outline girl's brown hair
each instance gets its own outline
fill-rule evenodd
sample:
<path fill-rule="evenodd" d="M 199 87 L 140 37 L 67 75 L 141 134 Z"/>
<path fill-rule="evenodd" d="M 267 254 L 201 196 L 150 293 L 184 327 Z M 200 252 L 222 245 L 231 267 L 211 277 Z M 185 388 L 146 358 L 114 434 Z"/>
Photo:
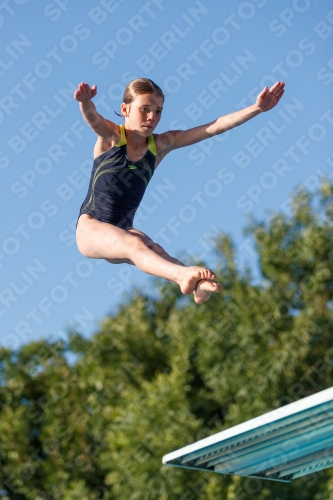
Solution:
<path fill-rule="evenodd" d="M 146 94 L 154 94 L 160 96 L 164 100 L 164 95 L 162 89 L 156 84 L 151 80 L 147 78 L 140 78 L 133 80 L 126 86 L 123 97 L 123 102 L 127 104 L 131 104 L 133 102 L 137 95 Z"/>
<path fill-rule="evenodd" d="M 137 95 L 146 94 L 154 94 L 160 96 L 164 102 L 165 97 L 161 88 L 151 80 L 147 78 L 137 78 L 139 79 L 132 80 L 126 87 L 124 91 L 123 98 L 123 103 L 127 104 L 131 104 L 135 99 Z M 117 116 L 124 116 L 118 113 L 114 111 Z"/>

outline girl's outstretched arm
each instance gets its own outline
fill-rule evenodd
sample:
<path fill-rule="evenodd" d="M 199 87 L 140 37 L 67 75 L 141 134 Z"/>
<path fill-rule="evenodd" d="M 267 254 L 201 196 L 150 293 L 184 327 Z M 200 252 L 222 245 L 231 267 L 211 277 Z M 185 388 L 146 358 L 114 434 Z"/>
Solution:
<path fill-rule="evenodd" d="M 174 149 L 190 145 L 206 139 L 212 136 L 220 134 L 244 123 L 262 112 L 269 111 L 278 103 L 284 92 L 284 82 L 276 82 L 269 90 L 266 86 L 258 96 L 255 104 L 243 109 L 221 117 L 207 124 L 203 125 L 183 131 L 179 130 L 171 131 L 161 134 L 158 139 L 160 145 L 161 157 L 169 152 Z"/>
<path fill-rule="evenodd" d="M 109 140 L 112 136 L 117 130 L 117 126 L 112 122 L 104 118 L 98 113 L 94 104 L 91 100 L 97 93 L 97 89 L 96 85 L 91 87 L 87 84 L 81 82 L 74 94 L 74 99 L 80 102 L 80 109 L 84 119 L 94 131 L 100 138 Z"/>

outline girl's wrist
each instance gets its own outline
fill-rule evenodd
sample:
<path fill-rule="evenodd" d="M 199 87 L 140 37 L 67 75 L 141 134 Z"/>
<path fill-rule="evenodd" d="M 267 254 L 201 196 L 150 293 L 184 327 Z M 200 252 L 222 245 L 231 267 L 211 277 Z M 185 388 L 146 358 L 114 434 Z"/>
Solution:
<path fill-rule="evenodd" d="M 260 107 L 257 103 L 254 103 L 252 106 L 253 113 L 254 111 L 257 114 L 262 113 L 262 109 Z"/>
<path fill-rule="evenodd" d="M 80 105 L 82 106 L 86 105 L 84 106 L 90 106 L 91 101 L 90 99 L 88 100 L 80 101 Z"/>

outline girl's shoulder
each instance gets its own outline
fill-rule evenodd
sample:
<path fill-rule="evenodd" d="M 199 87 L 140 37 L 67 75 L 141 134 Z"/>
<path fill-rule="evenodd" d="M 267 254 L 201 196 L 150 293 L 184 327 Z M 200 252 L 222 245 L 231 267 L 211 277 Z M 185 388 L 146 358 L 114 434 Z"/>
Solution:
<path fill-rule="evenodd" d="M 172 149 L 172 132 L 163 132 L 165 133 L 157 134 L 151 134 L 153 135 L 156 147 L 156 157 L 155 170 L 157 167 L 163 159 Z"/>
<path fill-rule="evenodd" d="M 169 132 L 165 132 L 158 134 L 152 134 L 155 142 L 156 146 L 157 155 L 161 154 L 169 149 L 172 142 L 173 133 L 174 132 L 170 131 Z"/>
<path fill-rule="evenodd" d="M 112 133 L 109 137 L 104 137 L 98 136 L 95 144 L 94 151 L 94 159 L 95 159 L 114 147 L 116 145 L 121 145 L 122 142 L 126 143 L 126 139 L 124 142 L 124 132 L 121 127 L 121 126 L 113 124 L 114 125 Z"/>

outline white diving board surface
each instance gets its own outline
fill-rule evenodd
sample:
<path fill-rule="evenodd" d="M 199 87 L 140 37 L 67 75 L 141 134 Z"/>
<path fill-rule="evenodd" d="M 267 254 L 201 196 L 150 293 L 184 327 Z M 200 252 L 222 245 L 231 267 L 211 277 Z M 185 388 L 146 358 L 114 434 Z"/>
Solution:
<path fill-rule="evenodd" d="M 277 409 L 187 446 L 164 456 L 162 462 L 167 465 L 211 472 L 287 482 L 299 477 L 333 466 L 333 386 L 323 391 Z"/>

